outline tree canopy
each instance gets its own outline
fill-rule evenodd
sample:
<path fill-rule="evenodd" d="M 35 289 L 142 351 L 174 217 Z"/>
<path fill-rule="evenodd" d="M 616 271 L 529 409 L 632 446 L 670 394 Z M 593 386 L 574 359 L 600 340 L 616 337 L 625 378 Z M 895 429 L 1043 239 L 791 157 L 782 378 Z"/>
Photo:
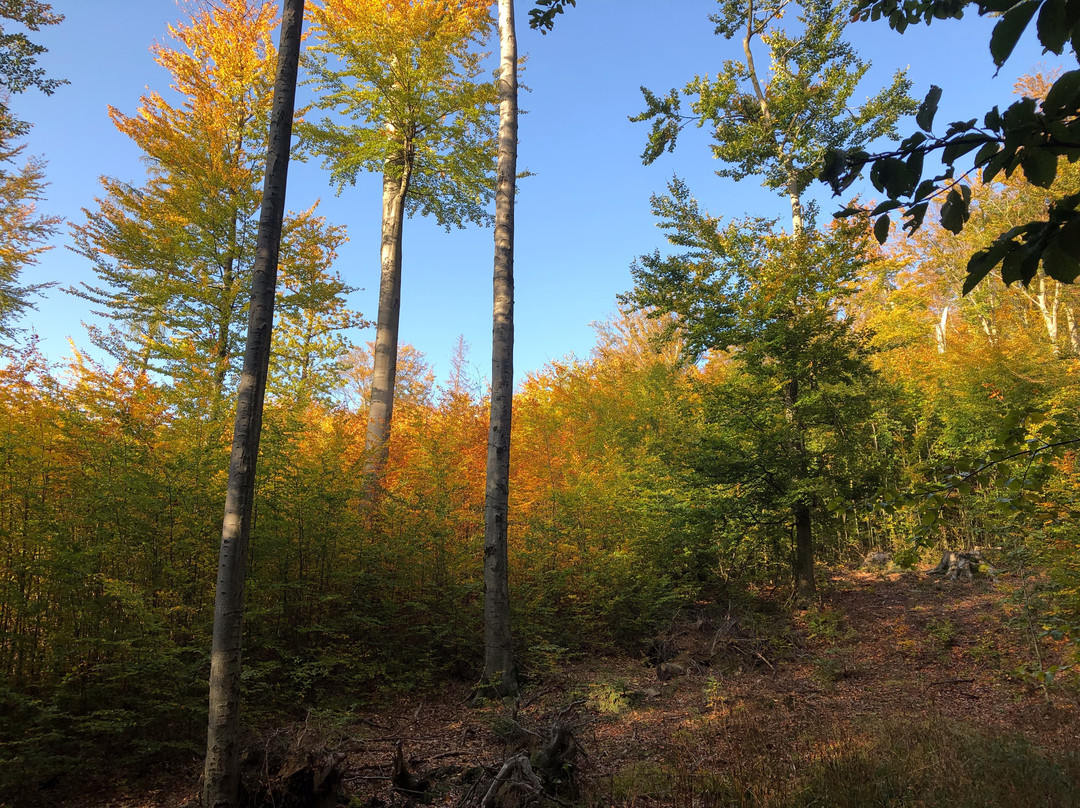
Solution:
<path fill-rule="evenodd" d="M 919 229 L 933 204 L 944 228 L 958 234 L 969 220 L 972 197 L 969 176 L 978 173 L 986 184 L 1001 176 L 1008 178 L 1019 170 L 1030 183 L 1042 189 L 1051 187 L 1063 160 L 1073 163 L 1080 157 L 1080 70 L 1070 70 L 1060 75 L 1042 98 L 1024 97 L 1001 109 L 996 105 L 981 118 L 949 123 L 940 134 L 935 134 L 934 123 L 943 91 L 933 86 L 921 104 L 916 121 L 920 130 L 902 140 L 894 150 L 874 154 L 858 149 L 836 148 L 827 161 L 820 176 L 838 193 L 849 187 L 866 167 L 870 167 L 870 181 L 886 198 L 873 209 L 879 241 L 887 238 L 890 212 L 902 209 L 907 231 Z M 858 18 L 865 20 L 885 19 L 901 34 L 909 25 L 961 17 L 972 6 L 980 15 L 999 15 L 989 42 L 990 53 L 999 68 L 1009 59 L 1020 37 L 1034 19 L 1036 34 L 1047 52 L 1077 58 L 1080 7 L 1062 0 L 922 0 L 901 4 L 893 0 L 862 0 L 855 6 Z M 999 265 L 1004 282 L 1030 284 L 1040 268 L 1054 280 L 1071 284 L 1080 274 L 1080 212 L 1080 195 L 1070 193 L 1052 202 L 1044 216 L 1005 230 L 991 245 L 971 255 L 963 288 L 968 293 Z M 945 170 L 925 177 L 925 157 L 938 154 Z"/>

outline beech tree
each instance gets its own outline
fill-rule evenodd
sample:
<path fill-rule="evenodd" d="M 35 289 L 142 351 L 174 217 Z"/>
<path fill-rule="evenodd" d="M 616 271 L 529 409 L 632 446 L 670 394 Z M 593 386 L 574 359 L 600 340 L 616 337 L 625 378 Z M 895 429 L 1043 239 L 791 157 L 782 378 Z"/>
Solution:
<path fill-rule="evenodd" d="M 513 385 L 514 219 L 518 125 L 517 48 L 513 0 L 499 0 L 499 38 L 500 42 L 498 168 L 496 189 L 492 378 L 485 499 L 484 566 L 485 602 L 484 608 L 485 642 L 484 680 L 500 695 L 516 694 L 517 686 L 512 646 L 508 573 L 508 514 Z"/>
<path fill-rule="evenodd" d="M 270 356 L 278 264 L 285 207 L 287 174 L 291 141 L 304 6 L 304 0 L 285 0 L 280 24 L 280 45 L 269 130 L 265 178 L 260 208 L 255 264 L 252 274 L 249 323 L 237 405 L 215 599 L 207 745 L 204 773 L 203 805 L 209 808 L 232 808 L 238 804 L 240 779 L 240 718 L 242 633 L 247 555 L 252 519 L 256 469 Z"/>
<path fill-rule="evenodd" d="M 319 95 L 317 106 L 341 114 L 299 127 L 308 148 L 322 154 L 339 191 L 366 170 L 383 173 L 380 288 L 371 399 L 368 417 L 365 474 L 374 479 L 386 461 L 394 404 L 402 273 L 402 236 L 405 214 L 431 215 L 444 227 L 489 223 L 494 165 L 494 87 L 481 77 L 483 54 L 478 48 L 490 29 L 489 0 L 328 0 L 313 12 L 317 41 L 311 50 L 311 68 Z"/>
<path fill-rule="evenodd" d="M 23 158 L 26 144 L 16 144 L 17 139 L 29 133 L 29 123 L 14 118 L 8 107 L 10 96 L 34 87 L 48 95 L 66 81 L 48 77 L 44 69 L 36 66 L 36 59 L 47 50 L 30 40 L 25 33 L 10 30 L 11 21 L 31 31 L 38 31 L 41 27 L 61 23 L 63 16 L 52 11 L 50 5 L 36 0 L 13 0 L 0 7 L 0 340 L 12 340 L 20 333 L 13 323 L 25 310 L 34 308 L 32 298 L 50 285 L 46 283 L 24 284 L 19 281 L 23 269 L 36 263 L 38 255 L 50 248 L 45 243 L 56 231 L 61 220 L 57 217 L 42 215 L 37 212 L 35 204 L 44 198 L 44 161 L 36 157 Z"/>
<path fill-rule="evenodd" d="M 170 27 L 173 45 L 154 45 L 155 60 L 170 73 L 183 102 L 174 105 L 155 91 L 143 97 L 136 115 L 128 115 L 111 106 L 108 113 L 119 131 L 132 139 L 147 157 L 148 179 L 142 186 L 106 177 L 95 209 L 86 209 L 86 222 L 73 228 L 76 250 L 93 262 L 98 284 L 83 283 L 69 291 L 90 301 L 98 314 L 111 320 L 106 330 L 91 329 L 94 342 L 137 371 L 156 371 L 185 386 L 185 401 L 215 415 L 238 370 L 261 200 L 259 187 L 264 166 L 276 57 L 272 36 L 278 21 L 276 5 L 260 0 L 208 0 L 194 7 L 190 22 Z M 302 301 L 307 317 L 321 318 L 320 328 L 336 329 L 346 324 L 336 313 L 346 288 L 328 269 L 344 233 L 311 210 L 289 215 L 284 225 L 286 278 L 304 279 L 306 297 L 292 296 L 286 313 Z"/>
<path fill-rule="evenodd" d="M 20 333 L 14 322 L 27 309 L 34 309 L 33 298 L 51 283 L 21 283 L 21 273 L 26 267 L 35 264 L 39 255 L 49 249 L 48 239 L 57 232 L 61 218 L 40 214 L 35 204 L 44 198 L 44 161 L 34 157 L 27 158 L 21 167 L 16 167 L 26 148 L 26 144 L 14 144 L 12 130 L 2 131 L 11 121 L 0 116 L 0 340 L 13 340 Z"/>
<path fill-rule="evenodd" d="M 641 309 L 678 315 L 668 328 L 679 331 L 685 341 L 684 352 L 697 359 L 711 351 L 732 351 L 728 360 L 734 371 L 707 406 L 712 434 L 701 443 L 713 450 L 694 464 L 707 485 L 739 486 L 746 500 L 755 502 L 761 513 L 787 511 L 794 538 L 793 572 L 799 596 L 811 596 L 815 592 L 813 526 L 824 502 L 849 491 L 837 487 L 835 467 L 847 465 L 843 455 L 858 444 L 859 424 L 870 408 L 864 397 L 874 377 L 866 337 L 843 311 L 859 274 L 871 256 L 865 229 L 856 223 L 822 232 L 808 226 L 796 237 L 777 231 L 773 220 L 737 220 L 726 224 L 702 210 L 685 185 L 675 181 L 668 195 L 653 197 L 653 209 L 680 254 L 663 256 L 658 252 L 644 256 L 632 267 L 636 289 L 624 299 Z"/>
<path fill-rule="evenodd" d="M 648 164 L 675 147 L 679 133 L 687 125 L 709 126 L 714 136 L 713 155 L 725 164 L 716 174 L 737 180 L 761 175 L 764 185 L 787 195 L 791 213 L 790 246 L 772 239 L 778 255 L 791 251 L 806 258 L 791 265 L 796 273 L 810 273 L 813 260 L 829 260 L 814 253 L 815 234 L 808 234 L 802 195 L 818 173 L 830 148 L 865 142 L 893 132 L 899 116 L 913 109 L 906 78 L 898 72 L 892 84 L 855 110 L 848 109 L 850 98 L 869 67 L 842 38 L 849 12 L 846 5 L 817 0 L 802 3 L 798 26 L 786 27 L 780 23 L 794 5 L 790 0 L 720 0 L 718 13 L 711 16 L 719 35 L 741 38 L 743 60 L 726 60 L 715 79 L 696 77 L 681 92 L 674 89 L 663 98 L 642 87 L 647 109 L 632 120 L 653 122 L 643 159 Z M 665 219 L 674 245 L 699 247 L 705 241 L 704 264 L 682 275 L 657 255 L 643 259 L 634 272 L 638 288 L 627 300 L 685 317 L 694 313 L 713 329 L 711 346 L 699 338 L 702 349 L 755 346 L 762 335 L 737 332 L 732 299 L 749 294 L 779 295 L 769 301 L 781 308 L 766 317 L 789 335 L 780 339 L 785 359 L 776 366 L 783 405 L 789 425 L 787 449 L 795 464 L 795 477 L 805 482 L 811 473 L 802 410 L 806 388 L 799 383 L 811 356 L 799 357 L 802 325 L 808 322 L 805 297 L 794 284 L 755 289 L 749 265 L 727 278 L 733 289 L 720 296 L 693 297 L 697 278 L 725 278 L 725 262 L 740 262 L 715 220 L 700 215 L 685 185 L 675 181 L 670 196 L 654 199 L 654 210 Z M 796 587 L 802 597 L 814 594 L 811 492 L 805 491 L 791 500 L 795 537 L 794 567 Z M 767 79 L 759 72 L 753 53 L 757 40 L 767 47 L 771 64 Z M 759 238 L 772 233 L 775 222 L 759 221 L 754 227 Z M 832 301 L 837 290 L 824 284 L 816 292 L 823 301 Z M 745 253 L 763 264 L 773 259 L 754 250 Z M 682 98 L 692 99 L 690 113 L 683 113 Z M 684 258 L 675 258 L 675 265 L 687 266 Z"/>

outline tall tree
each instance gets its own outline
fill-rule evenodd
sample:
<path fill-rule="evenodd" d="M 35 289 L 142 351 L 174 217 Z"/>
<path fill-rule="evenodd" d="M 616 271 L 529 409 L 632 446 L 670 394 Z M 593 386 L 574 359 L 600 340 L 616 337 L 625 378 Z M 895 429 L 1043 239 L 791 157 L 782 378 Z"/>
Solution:
<path fill-rule="evenodd" d="M 365 321 L 347 306 L 345 295 L 355 290 L 329 269 L 346 237 L 344 227 L 330 225 L 312 209 L 288 216 L 283 228 L 277 322 L 274 331 L 273 351 L 271 359 L 269 388 L 273 394 L 290 397 L 301 404 L 340 388 L 342 377 L 348 367 L 346 357 L 353 346 L 345 336 L 346 330 L 366 325 Z"/>
<path fill-rule="evenodd" d="M 511 634 L 508 570 L 508 512 L 513 384 L 514 218 L 518 124 L 517 46 L 513 0 L 499 0 L 499 39 L 500 43 L 498 165 L 496 194 L 492 368 L 492 378 L 485 500 L 484 565 L 485 600 L 484 613 L 485 635 L 484 679 L 501 695 L 512 695 L 517 689 Z"/>
<path fill-rule="evenodd" d="M 13 324 L 20 314 L 33 307 L 32 298 L 50 284 L 21 284 L 20 277 L 23 269 L 36 263 L 37 256 L 49 248 L 45 243 L 55 232 L 61 220 L 57 217 L 42 215 L 37 212 L 36 203 L 42 200 L 45 184 L 43 159 L 31 157 L 20 167 L 14 168 L 27 146 L 14 142 L 29 132 L 30 124 L 15 118 L 8 106 L 10 96 L 34 87 L 48 95 L 66 81 L 47 77 L 44 69 L 36 66 L 36 59 L 47 50 L 30 40 L 24 32 L 11 32 L 8 20 L 35 32 L 46 26 L 61 23 L 63 15 L 54 13 L 49 4 L 33 0 L 11 0 L 0 7 L 0 339 L 13 340 L 20 331 Z"/>
<path fill-rule="evenodd" d="M 195 400 L 200 411 L 217 413 L 225 391 L 234 384 L 242 347 L 246 300 L 255 254 L 260 198 L 276 59 L 272 36 L 278 21 L 276 4 L 262 0 L 204 0 L 194 7 L 190 22 L 169 28 L 175 45 L 154 45 L 155 61 L 169 71 L 182 102 L 175 105 L 155 91 L 143 97 L 137 114 L 128 115 L 110 107 L 109 114 L 117 128 L 137 145 L 147 157 L 148 179 L 142 186 L 104 177 L 104 194 L 86 214 L 86 223 L 74 228 L 76 249 L 92 261 L 99 281 L 69 290 L 91 301 L 111 322 L 107 333 L 95 332 L 97 342 L 133 368 L 161 372 L 185 387 L 185 400 Z M 330 292 L 329 263 L 343 234 L 310 211 L 288 216 L 284 260 L 289 277 L 304 275 L 314 282 L 312 263 L 315 259 L 323 292 Z M 308 299 L 334 306 L 333 294 Z"/>
<path fill-rule="evenodd" d="M 209 808 L 233 808 L 239 798 L 241 663 L 245 573 L 253 508 L 256 468 L 270 356 L 278 263 L 285 207 L 287 174 L 291 142 L 304 7 L 304 0 L 285 0 L 281 19 L 279 55 L 270 122 L 265 175 L 252 280 L 247 338 L 238 397 L 216 591 L 211 666 L 207 751 L 204 772 L 203 805 Z"/>
<path fill-rule="evenodd" d="M 807 240 L 803 193 L 818 173 L 830 148 L 860 144 L 893 132 L 899 115 L 914 108 L 906 93 L 909 84 L 902 73 L 895 76 L 892 84 L 855 110 L 849 108 L 849 100 L 869 67 L 842 38 L 849 10 L 844 2 L 834 6 L 829 0 L 805 0 L 797 25 L 785 27 L 781 22 L 794 5 L 790 0 L 719 0 L 719 12 L 710 17 L 721 36 L 741 39 L 743 60 L 726 60 L 715 79 L 697 77 L 680 92 L 674 89 L 663 98 L 643 88 L 647 109 L 633 120 L 652 120 L 652 130 L 642 159 L 648 164 L 675 147 L 679 133 L 690 122 L 711 127 L 714 136 L 713 155 L 725 164 L 716 174 L 738 180 L 753 175 L 762 176 L 764 186 L 784 192 L 790 203 L 792 247 L 813 256 L 812 241 Z M 786 375 L 779 387 L 789 427 L 788 450 L 796 465 L 796 478 L 806 480 L 810 473 L 807 437 L 800 415 L 805 390 L 800 387 L 801 366 L 810 359 L 798 360 L 787 350 Z M 708 235 L 685 186 L 675 182 L 670 197 L 660 197 L 658 213 L 673 217 L 674 244 L 686 246 L 696 237 L 713 240 L 717 258 L 729 249 L 716 234 Z M 798 592 L 805 596 L 814 594 L 811 498 L 808 493 L 791 500 L 795 537 L 794 573 Z M 636 273 L 640 289 L 634 298 L 639 305 L 660 306 L 662 311 L 680 311 L 679 295 L 684 301 L 688 286 L 674 298 L 648 294 L 654 272 L 664 272 L 658 255 Z M 780 298 L 788 308 L 775 316 L 794 338 L 806 313 L 798 293 Z M 754 50 L 760 40 L 770 55 L 770 72 L 766 81 L 756 65 Z M 713 347 L 746 346 L 751 342 L 728 342 L 729 334 Z M 693 99 L 690 115 L 682 112 L 682 98 Z M 722 308 L 714 315 L 722 319 L 730 314 Z M 825 300 L 833 297 L 833 290 L 822 289 Z M 801 272 L 810 269 L 804 262 L 798 263 Z M 797 353 L 797 339 L 789 346 Z M 695 305 L 710 305 L 708 298 Z"/>
<path fill-rule="evenodd" d="M 481 80 L 483 55 L 478 48 L 490 29 L 490 0 L 329 0 L 313 14 L 318 40 L 312 51 L 312 67 L 321 96 L 317 104 L 345 115 L 349 124 L 329 119 L 300 128 L 308 147 L 322 154 L 339 188 L 354 183 L 360 171 L 379 171 L 383 176 L 380 290 L 371 399 L 368 417 L 366 474 L 374 480 L 386 460 L 392 420 L 397 359 L 402 271 L 402 235 L 405 215 L 420 211 L 446 227 L 490 222 L 491 181 L 494 168 L 494 89 L 489 81 Z"/>
<path fill-rule="evenodd" d="M 59 217 L 39 214 L 35 204 L 42 199 L 45 185 L 43 160 L 32 157 L 27 159 L 20 168 L 15 166 L 27 144 L 13 144 L 14 133 L 5 129 L 11 121 L 5 117 L 0 117 L 0 340 L 13 340 L 20 333 L 14 321 L 26 310 L 34 307 L 32 298 L 51 283 L 25 284 L 20 282 L 21 273 L 25 267 L 35 264 L 39 255 L 50 248 L 46 242 L 56 231 L 61 221 Z"/>

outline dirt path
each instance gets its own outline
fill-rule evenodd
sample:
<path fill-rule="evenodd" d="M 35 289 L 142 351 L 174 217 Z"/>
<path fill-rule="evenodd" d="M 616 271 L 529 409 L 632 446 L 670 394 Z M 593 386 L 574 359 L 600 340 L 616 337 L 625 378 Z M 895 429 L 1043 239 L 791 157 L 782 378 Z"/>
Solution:
<path fill-rule="evenodd" d="M 761 808 L 820 805 L 1064 806 L 1080 805 L 1080 716 L 1075 678 L 1050 689 L 1050 701 L 1040 687 L 1017 673 L 1035 659 L 1020 607 L 1010 601 L 1011 582 L 951 583 L 926 574 L 834 571 L 824 583 L 819 604 L 795 613 L 765 603 L 722 607 L 704 604 L 666 635 L 681 672 L 661 676 L 656 660 L 640 654 L 587 659 L 545 673 L 525 689 L 522 703 L 469 706 L 467 686 L 449 687 L 436 699 L 408 700 L 338 723 L 322 719 L 281 732 L 279 746 L 299 736 L 339 754 L 352 806 L 380 807 L 416 804 L 391 787 L 392 762 L 398 743 L 413 775 L 426 781 L 428 805 L 463 805 L 516 749 L 534 748 L 558 715 L 573 725 L 583 751 L 574 764 L 581 790 L 563 801 L 584 806 L 754 806 Z M 177 805 L 186 802 L 174 795 L 112 805 Z M 1044 643 L 1041 650 L 1048 665 L 1065 649 Z"/>
<path fill-rule="evenodd" d="M 354 779 L 358 773 L 387 772 L 391 738 L 401 737 L 418 771 L 453 781 L 476 767 L 492 767 L 545 728 L 562 706 L 579 700 L 580 742 L 589 757 L 580 759 L 579 772 L 588 792 L 578 799 L 592 805 L 795 805 L 805 784 L 797 773 L 818 767 L 835 770 L 872 764 L 874 756 L 970 756 L 1012 754 L 1009 744 L 1027 742 L 1044 749 L 1080 749 L 1080 735 L 1075 684 L 1051 689 L 1049 703 L 1040 687 L 1016 673 L 1035 660 L 1019 607 L 1010 603 L 1011 584 L 947 582 L 926 574 L 837 571 L 826 582 L 820 604 L 805 612 L 749 615 L 742 618 L 741 653 L 700 663 L 683 653 L 683 672 L 662 682 L 655 665 L 640 657 L 595 658 L 548 674 L 525 695 L 526 704 L 515 711 L 497 704 L 478 710 L 463 705 L 464 691 L 420 708 L 413 724 L 426 730 L 383 733 L 385 740 L 363 739 L 350 758 L 350 785 L 371 804 L 393 805 L 398 798 L 380 781 Z M 714 646 L 727 623 L 698 618 L 683 636 L 683 646 Z M 435 804 L 457 804 L 467 782 L 436 796 Z M 738 801 L 728 803 L 722 793 L 742 791 Z M 1059 649 L 1044 645 L 1047 664 Z M 747 639 L 747 623 L 762 636 Z M 929 759 L 917 765 L 946 765 Z"/>

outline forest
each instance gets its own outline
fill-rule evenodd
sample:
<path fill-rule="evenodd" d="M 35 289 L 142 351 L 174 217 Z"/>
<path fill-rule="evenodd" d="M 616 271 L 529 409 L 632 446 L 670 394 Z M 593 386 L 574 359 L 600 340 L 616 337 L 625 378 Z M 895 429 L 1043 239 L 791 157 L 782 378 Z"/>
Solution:
<path fill-rule="evenodd" d="M 409 806 L 1062 806 L 1080 804 L 1080 239 L 1080 5 L 1055 0 L 718 0 L 707 25 L 727 53 L 679 88 L 643 88 L 633 119 L 647 165 L 707 141 L 716 175 L 766 188 L 776 202 L 773 218 L 712 213 L 694 194 L 716 176 L 672 178 L 649 201 L 667 248 L 639 254 L 589 353 L 514 372 L 514 201 L 529 195 L 529 168 L 517 165 L 518 77 L 529 83 L 516 29 L 558 37 L 581 10 L 567 0 L 187 0 L 151 52 L 169 80 L 107 115 L 142 158 L 143 176 L 105 177 L 77 220 L 43 213 L 50 173 L 12 99 L 27 92 L 52 96 L 68 79 L 41 68 L 40 33 L 65 24 L 62 2 L 10 0 L 0 17 L 0 806 Z M 477 377 L 462 337 L 446 375 L 398 334 L 412 225 L 420 216 L 447 228 L 489 228 L 494 240 L 475 264 L 493 279 L 492 372 Z M 1071 68 L 1035 68 L 980 119 L 952 122 L 939 88 L 915 88 L 903 70 L 873 88 L 849 27 L 967 26 L 964 14 L 995 19 L 987 49 L 1000 68 L 1024 33 Z M 368 172 L 381 180 L 378 273 L 372 248 L 364 277 L 336 260 L 349 234 L 317 207 L 289 208 L 289 158 L 321 165 L 330 186 L 345 190 Z M 92 280 L 53 290 L 91 305 L 96 317 L 63 361 L 47 356 L 34 329 L 50 286 L 43 259 L 62 233 Z M 358 285 L 378 286 L 378 311 L 353 311 L 348 296 Z M 817 203 L 825 187 L 839 212 Z"/>

